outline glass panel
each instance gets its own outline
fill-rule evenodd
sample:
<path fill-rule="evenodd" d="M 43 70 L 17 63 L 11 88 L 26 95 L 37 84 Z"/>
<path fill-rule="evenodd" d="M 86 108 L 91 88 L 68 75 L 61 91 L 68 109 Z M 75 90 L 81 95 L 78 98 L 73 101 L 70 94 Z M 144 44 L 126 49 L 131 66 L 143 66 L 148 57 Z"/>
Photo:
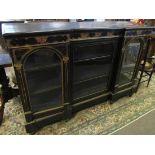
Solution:
<path fill-rule="evenodd" d="M 106 43 L 104 44 L 99 43 L 101 44 L 96 43 L 98 44 L 87 44 L 74 48 L 76 49 L 73 54 L 74 59 L 73 66 L 73 99 L 79 98 L 90 95 L 91 94 L 106 90 L 108 88 L 107 85 L 110 71 L 111 67 L 111 62 L 113 50 L 113 44 Z"/>
<path fill-rule="evenodd" d="M 39 49 L 41 50 L 37 50 L 32 54 L 30 56 L 25 64 L 25 66 L 24 66 L 26 71 L 28 71 L 39 70 L 40 68 L 56 66 L 61 65 L 59 64 L 60 62 L 59 57 L 51 51 L 53 50 L 51 49 Z"/>
<path fill-rule="evenodd" d="M 95 79 L 91 79 L 84 82 L 79 83 L 74 85 L 73 88 L 74 89 L 73 96 L 74 99 L 79 98 L 81 97 L 90 95 L 98 92 L 101 91 L 105 90 L 107 86 L 108 77 L 106 77 L 102 76 L 104 77 L 99 77 Z"/>
<path fill-rule="evenodd" d="M 119 84 L 124 84 L 130 82 L 132 78 L 134 70 L 136 63 L 140 48 L 140 43 L 129 43 L 126 49 L 125 50 L 123 61 L 121 72 L 119 82 Z"/>
<path fill-rule="evenodd" d="M 74 60 L 76 61 L 81 60 L 94 58 L 99 57 L 111 55 L 113 51 L 113 47 L 112 45 L 107 43 L 108 44 L 100 44 L 96 45 L 92 44 L 78 47 L 78 50 L 75 50 L 74 55 Z"/>
<path fill-rule="evenodd" d="M 63 103 L 62 102 L 62 86 L 61 63 L 60 58 L 54 53 L 52 49 L 48 49 L 44 48 L 45 49 L 41 49 L 37 50 L 30 55 L 26 60 L 25 64 L 24 65 L 25 73 L 28 89 L 28 91 L 30 99 L 30 103 L 31 107 L 34 112 L 58 106 Z"/>
<path fill-rule="evenodd" d="M 79 63 L 74 63 L 74 82 L 77 83 L 81 81 L 100 76 L 108 76 L 110 67 L 111 66 L 110 63 L 108 63 L 104 62 L 101 58 L 101 60 L 97 60 L 87 61 Z"/>

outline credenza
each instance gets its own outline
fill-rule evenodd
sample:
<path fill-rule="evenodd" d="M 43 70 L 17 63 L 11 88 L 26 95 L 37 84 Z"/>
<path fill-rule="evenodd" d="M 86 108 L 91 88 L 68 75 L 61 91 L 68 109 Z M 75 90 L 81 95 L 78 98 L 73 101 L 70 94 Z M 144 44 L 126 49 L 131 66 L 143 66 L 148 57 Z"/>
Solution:
<path fill-rule="evenodd" d="M 69 119 L 78 111 L 91 106 L 101 103 L 108 100 L 112 103 L 124 96 L 131 96 L 136 90 L 138 69 L 141 58 L 147 51 L 147 43 L 155 27 L 150 27 L 134 25 L 129 22 L 113 22 L 108 21 L 104 22 L 57 22 L 21 23 L 2 24 L 3 46 L 9 53 L 11 57 L 15 71 L 20 93 L 22 104 L 24 111 L 26 122 L 25 126 L 28 133 L 32 133 L 48 124 L 65 119 Z"/>

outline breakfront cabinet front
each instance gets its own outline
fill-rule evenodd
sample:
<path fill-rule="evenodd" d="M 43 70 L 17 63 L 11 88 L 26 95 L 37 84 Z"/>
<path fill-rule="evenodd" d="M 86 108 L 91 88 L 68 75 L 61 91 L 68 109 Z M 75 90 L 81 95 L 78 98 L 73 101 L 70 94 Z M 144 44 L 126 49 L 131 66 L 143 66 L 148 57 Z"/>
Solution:
<path fill-rule="evenodd" d="M 139 28 L 137 27 L 129 28 L 127 22 L 126 25 L 115 22 L 113 23 L 106 22 L 70 23 L 57 23 L 13 24 L 3 25 L 3 37 L 6 49 L 7 49 L 11 56 L 16 75 L 25 116 L 26 122 L 26 131 L 31 133 L 48 124 L 61 120 L 71 118 L 76 111 L 101 103 L 108 100 L 113 102 L 123 96 L 132 95 L 136 90 L 136 79 L 138 71 L 138 68 L 142 55 L 147 52 L 146 47 L 149 36 L 152 32 L 152 28 Z"/>

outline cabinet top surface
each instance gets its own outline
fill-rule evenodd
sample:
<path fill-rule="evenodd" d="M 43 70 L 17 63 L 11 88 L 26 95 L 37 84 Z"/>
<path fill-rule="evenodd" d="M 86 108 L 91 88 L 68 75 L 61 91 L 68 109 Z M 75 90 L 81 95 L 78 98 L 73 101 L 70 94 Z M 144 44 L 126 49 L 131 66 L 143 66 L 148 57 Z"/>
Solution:
<path fill-rule="evenodd" d="M 143 29 L 152 28 L 154 29 L 155 27 L 140 26 L 138 25 L 133 24 L 130 22 L 120 22 L 106 21 L 104 22 L 48 22 L 30 23 L 12 23 L 2 24 L 2 33 L 4 37 L 7 36 L 17 35 L 22 34 L 42 33 L 53 32 L 72 31 L 81 30 L 102 30 L 113 29 Z"/>

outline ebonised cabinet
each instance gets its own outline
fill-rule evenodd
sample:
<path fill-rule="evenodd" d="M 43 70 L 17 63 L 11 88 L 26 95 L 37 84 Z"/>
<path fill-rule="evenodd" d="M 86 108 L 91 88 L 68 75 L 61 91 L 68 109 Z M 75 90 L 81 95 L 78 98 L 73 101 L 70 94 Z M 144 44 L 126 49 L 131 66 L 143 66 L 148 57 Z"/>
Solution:
<path fill-rule="evenodd" d="M 44 23 L 9 24 L 3 24 L 3 41 L 5 42 L 5 46 L 11 56 L 17 79 L 26 120 L 26 129 L 29 133 L 37 131 L 40 128 L 50 123 L 69 118 L 76 112 L 82 109 L 108 100 L 113 102 L 123 96 L 131 95 L 136 91 L 138 67 L 142 56 L 147 50 L 147 42 L 154 29 L 153 27 L 140 27 L 127 22 L 93 22 L 71 23 L 60 23 L 55 22 L 51 23 Z"/>

